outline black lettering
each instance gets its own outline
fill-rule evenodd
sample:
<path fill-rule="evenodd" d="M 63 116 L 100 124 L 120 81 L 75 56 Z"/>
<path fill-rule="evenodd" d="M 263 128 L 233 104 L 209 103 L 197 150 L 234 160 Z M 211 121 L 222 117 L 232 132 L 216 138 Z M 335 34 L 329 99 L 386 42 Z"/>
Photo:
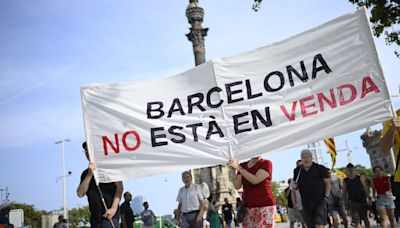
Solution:
<path fill-rule="evenodd" d="M 211 101 L 211 96 L 213 92 L 218 92 L 218 93 L 222 91 L 222 89 L 218 87 L 214 87 L 208 91 L 207 96 L 207 103 L 208 107 L 213 108 L 217 108 L 221 106 L 223 102 L 222 98 L 217 104 L 212 104 Z"/>
<path fill-rule="evenodd" d="M 148 102 L 147 105 L 147 118 L 150 119 L 157 119 L 161 118 L 164 114 L 164 111 L 162 110 L 163 104 L 162 102 L 158 101 L 154 102 Z M 154 115 L 154 116 L 150 113 L 157 111 L 160 113 L 158 115 Z M 154 109 L 152 109 L 153 104 L 154 105 L 158 105 L 158 108 Z"/>
<path fill-rule="evenodd" d="M 258 124 L 258 120 L 266 127 L 268 127 L 272 125 L 272 124 L 269 107 L 265 107 L 265 111 L 266 119 L 264 119 L 262 115 L 256 110 L 252 110 L 251 113 L 253 125 L 254 129 L 259 129 Z"/>
<path fill-rule="evenodd" d="M 236 115 L 233 116 L 234 124 L 235 135 L 236 134 L 238 134 L 244 132 L 251 131 L 251 128 L 239 129 L 239 126 L 245 124 L 249 123 L 249 120 L 244 121 L 240 122 L 239 123 L 239 118 L 243 117 L 248 115 L 248 112 L 244 112 L 246 113 L 243 113 Z"/>
<path fill-rule="evenodd" d="M 235 94 L 241 93 L 242 91 L 241 89 L 237 90 L 231 90 L 231 87 L 242 84 L 242 81 L 238 81 L 236 82 L 225 84 L 227 94 L 228 104 L 238 102 L 244 100 L 244 98 L 231 99 L 233 98 L 231 97 Z"/>
<path fill-rule="evenodd" d="M 294 86 L 294 82 L 293 78 L 292 73 L 296 74 L 297 77 L 303 82 L 307 82 L 308 80 L 308 76 L 304 63 L 304 61 L 301 61 L 300 64 L 302 71 L 302 75 L 295 69 L 290 65 L 286 67 L 290 84 L 292 88 Z"/>
<path fill-rule="evenodd" d="M 192 95 L 191 95 L 187 97 L 188 103 L 188 114 L 191 114 L 193 110 L 194 105 L 195 106 L 201 110 L 201 111 L 205 111 L 205 108 L 201 106 L 201 102 L 202 103 L 204 99 L 204 95 L 201 93 L 197 93 Z M 193 102 L 194 97 L 195 98 L 199 99 L 195 102 Z"/>
<path fill-rule="evenodd" d="M 214 134 L 218 134 L 221 138 L 225 136 L 224 135 L 222 131 L 218 125 L 216 121 L 210 121 L 209 124 L 208 132 L 207 133 L 206 140 L 209 140 L 212 135 Z M 214 130 L 215 127 L 215 132 Z"/>
<path fill-rule="evenodd" d="M 177 98 L 175 98 L 172 103 L 167 117 L 169 118 L 171 117 L 173 112 L 179 111 L 181 115 L 185 115 L 185 114 L 179 99 Z M 176 106 L 178 107 L 175 107 Z"/>
<path fill-rule="evenodd" d="M 179 132 L 175 131 L 176 130 L 182 130 L 183 128 L 184 127 L 176 126 L 171 126 L 168 130 L 168 132 L 172 135 L 179 137 L 181 137 L 177 139 L 175 138 L 171 138 L 171 141 L 175 143 L 183 143 L 187 140 L 186 139 L 185 135 Z"/>
<path fill-rule="evenodd" d="M 323 70 L 328 74 L 329 73 L 333 71 L 329 68 L 329 67 L 324 59 L 321 54 L 317 54 L 314 58 L 313 62 L 312 79 L 316 78 L 317 72 Z M 316 67 L 317 63 L 317 59 L 319 61 L 322 66 L 318 67 Z"/>
<path fill-rule="evenodd" d="M 264 88 L 265 88 L 267 92 L 274 92 L 278 91 L 283 88 L 285 81 L 284 83 L 284 78 L 283 74 L 279 71 L 275 71 L 270 73 L 265 77 L 264 82 Z M 280 85 L 276 88 L 272 88 L 269 83 L 269 79 L 274 75 L 277 75 L 279 77 L 280 81 Z"/>
<path fill-rule="evenodd" d="M 153 128 L 149 129 L 151 130 L 151 137 L 152 147 L 163 146 L 163 145 L 167 145 L 168 143 L 167 141 L 157 142 L 156 143 L 156 139 L 161 138 L 166 138 L 166 134 L 160 134 L 156 135 L 155 132 L 158 131 L 163 131 L 164 129 L 164 127 L 160 127 L 156 128 Z"/>
<path fill-rule="evenodd" d="M 202 123 L 199 123 L 195 124 L 191 124 L 186 126 L 186 127 L 191 128 L 192 128 L 192 131 L 194 142 L 197 142 L 198 140 L 197 131 L 197 127 L 202 126 Z"/>
<path fill-rule="evenodd" d="M 254 98 L 262 96 L 262 93 L 261 92 L 256 94 L 252 94 L 251 84 L 249 79 L 246 79 L 245 82 L 247 90 L 247 97 L 249 100 Z"/>

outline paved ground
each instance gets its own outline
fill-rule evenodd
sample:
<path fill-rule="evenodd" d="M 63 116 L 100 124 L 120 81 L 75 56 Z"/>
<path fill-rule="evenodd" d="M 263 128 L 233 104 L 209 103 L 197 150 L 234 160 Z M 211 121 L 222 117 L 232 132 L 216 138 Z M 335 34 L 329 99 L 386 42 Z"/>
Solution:
<path fill-rule="evenodd" d="M 290 226 L 288 222 L 284 223 L 278 223 L 276 224 L 276 228 L 289 228 Z M 377 228 L 381 226 L 377 226 L 376 222 L 374 220 L 370 220 L 371 228 Z M 297 224 L 296 223 L 295 228 L 297 228 L 298 227 Z M 396 226 L 400 228 L 400 224 L 399 224 Z M 390 227 L 389 224 L 388 227 Z M 301 225 L 300 227 L 298 228 L 301 228 Z M 326 227 L 328 227 L 327 225 Z M 341 227 L 343 227 L 342 225 Z"/>

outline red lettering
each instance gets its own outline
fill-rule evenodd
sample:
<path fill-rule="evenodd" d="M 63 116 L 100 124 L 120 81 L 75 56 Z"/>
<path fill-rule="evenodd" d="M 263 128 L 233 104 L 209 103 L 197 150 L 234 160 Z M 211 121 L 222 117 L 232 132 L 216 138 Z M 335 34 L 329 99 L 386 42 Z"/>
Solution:
<path fill-rule="evenodd" d="M 310 108 L 314 108 L 315 107 L 315 103 L 312 103 L 308 105 L 305 104 L 306 102 L 314 99 L 314 95 L 313 95 L 300 99 L 300 106 L 303 118 L 304 117 L 305 117 L 317 114 L 319 112 L 316 110 L 308 113 L 306 109 Z"/>
<path fill-rule="evenodd" d="M 334 90 L 332 89 L 330 89 L 329 92 L 330 92 L 331 100 L 329 100 L 323 93 L 319 93 L 318 92 L 317 97 L 319 104 L 321 112 L 324 112 L 325 109 L 323 100 L 324 101 L 328 104 L 330 108 L 336 108 L 337 106 L 336 99 L 334 94 Z"/>
<path fill-rule="evenodd" d="M 341 106 L 345 105 L 352 102 L 356 97 L 356 89 L 353 85 L 349 84 L 345 84 L 338 87 L 337 88 L 339 92 L 339 101 Z M 344 96 L 344 92 L 342 91 L 345 89 L 350 89 L 350 97 L 346 100 Z"/>
<path fill-rule="evenodd" d="M 295 101 L 292 103 L 292 107 L 291 114 L 288 113 L 284 105 L 281 105 L 280 107 L 282 111 L 283 111 L 285 115 L 288 119 L 290 121 L 291 121 L 295 120 L 296 114 L 295 112 L 296 108 L 297 101 Z"/>
<path fill-rule="evenodd" d="M 104 155 L 107 156 L 108 156 L 108 150 L 107 143 L 109 144 L 114 151 L 115 153 L 119 153 L 119 149 L 118 134 L 116 133 L 114 134 L 116 145 L 115 147 L 114 144 L 110 141 L 111 140 L 106 137 L 108 136 L 102 136 L 103 143 Z"/>
<path fill-rule="evenodd" d="M 122 141 L 125 149 L 128 151 L 133 151 L 137 150 L 140 146 L 141 142 L 139 134 L 135 131 L 128 131 L 124 133 L 122 137 Z M 136 145 L 133 147 L 129 147 L 127 143 L 126 139 L 128 135 L 133 135 L 135 137 L 136 141 Z"/>
<path fill-rule="evenodd" d="M 373 91 L 376 93 L 379 93 L 380 91 L 372 79 L 371 76 L 367 76 L 363 78 L 362 85 L 362 90 L 361 99 L 363 98 L 369 93 Z M 367 82 L 370 86 L 367 89 Z"/>

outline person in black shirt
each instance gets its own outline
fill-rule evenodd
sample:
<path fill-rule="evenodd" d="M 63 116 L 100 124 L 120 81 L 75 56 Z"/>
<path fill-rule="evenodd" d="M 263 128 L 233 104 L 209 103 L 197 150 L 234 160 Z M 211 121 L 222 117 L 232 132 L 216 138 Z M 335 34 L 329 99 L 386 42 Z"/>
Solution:
<path fill-rule="evenodd" d="M 233 208 L 231 203 L 230 205 L 228 198 L 224 198 L 225 204 L 222 205 L 222 210 L 224 218 L 226 224 L 226 228 L 230 228 L 232 227 L 232 223 L 233 215 L 232 217 L 233 212 Z"/>
<path fill-rule="evenodd" d="M 330 179 L 327 168 L 321 165 L 314 163 L 312 159 L 312 152 L 308 149 L 301 150 L 302 165 L 297 167 L 294 171 L 294 180 L 298 179 L 297 183 L 293 183 L 292 185 L 294 189 L 299 189 L 301 197 L 303 209 L 302 212 L 302 217 L 308 228 L 319 227 L 323 228 L 327 221 L 327 204 L 329 197 L 331 185 L 330 184 Z M 292 199 L 296 199 L 294 191 L 291 191 Z M 293 205 L 297 204 L 293 201 Z"/>
<path fill-rule="evenodd" d="M 131 199 L 132 201 L 132 196 L 130 192 L 125 192 L 124 195 L 124 199 L 125 199 L 124 203 L 122 203 L 120 207 L 121 223 L 121 227 L 124 228 L 133 228 L 133 224 L 135 220 L 135 218 L 132 209 L 130 205 Z"/>
<path fill-rule="evenodd" d="M 344 186 L 343 191 L 344 199 L 347 199 L 347 203 L 351 213 L 352 218 L 352 222 L 356 225 L 357 228 L 361 228 L 361 220 L 363 220 L 366 228 L 370 228 L 370 223 L 368 217 L 369 200 L 370 200 L 369 194 L 369 190 L 366 184 L 365 176 L 359 175 L 356 170 L 353 164 L 349 163 L 346 167 L 347 173 L 347 178 L 344 179 Z"/>
<path fill-rule="evenodd" d="M 123 190 L 123 186 L 121 181 L 108 183 L 99 183 L 107 207 L 108 209 L 106 211 L 101 201 L 100 194 L 97 186 L 93 177 L 95 167 L 93 163 L 89 161 L 89 165 L 88 169 L 84 170 L 81 176 L 81 181 L 78 187 L 77 192 L 78 197 L 82 198 L 85 194 L 87 196 L 89 205 L 90 213 L 90 220 L 91 228 L 112 228 L 111 221 L 112 220 L 115 228 L 118 228 L 119 214 L 119 205 Z M 90 161 L 87 146 L 85 141 L 82 146 L 85 151 L 86 158 Z"/>

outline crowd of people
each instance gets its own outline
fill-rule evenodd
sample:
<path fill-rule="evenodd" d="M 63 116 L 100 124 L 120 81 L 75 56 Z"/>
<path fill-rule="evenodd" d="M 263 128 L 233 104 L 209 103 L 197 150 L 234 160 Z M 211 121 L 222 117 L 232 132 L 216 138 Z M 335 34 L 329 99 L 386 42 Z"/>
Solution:
<path fill-rule="evenodd" d="M 342 223 L 346 228 L 351 224 L 360 228 L 362 223 L 369 228 L 368 208 L 375 208 L 382 226 L 389 224 L 392 228 L 396 226 L 395 199 L 392 192 L 392 182 L 400 182 L 400 173 L 396 176 L 398 170 L 396 164 L 396 172 L 392 180 L 384 174 L 384 169 L 379 166 L 372 167 L 376 177 L 372 181 L 372 192 L 367 186 L 365 177 L 359 174 L 353 164 L 349 163 L 346 168 L 347 176 L 343 181 L 331 170 L 313 161 L 312 152 L 306 148 L 300 152 L 301 159 L 297 163 L 290 181 L 290 186 L 284 191 L 288 201 L 288 215 L 291 227 L 294 227 L 295 222 L 299 222 L 305 227 L 323 227 L 328 223 L 335 227 Z M 207 227 L 214 228 L 238 226 L 246 228 L 274 227 L 277 210 L 277 204 L 271 189 L 272 171 L 272 162 L 257 156 L 246 162 L 240 163 L 234 159 L 229 160 L 228 165 L 233 173 L 232 184 L 237 189 L 243 189 L 242 198 L 237 201 L 235 210 L 227 197 L 221 208 L 221 217 L 217 209 L 215 199 L 204 191 L 201 185 L 193 183 L 192 174 L 188 171 L 182 172 L 182 181 L 184 185 L 179 189 L 177 197 L 178 206 L 175 212 L 175 223 L 183 228 L 200 228 Z M 124 193 L 125 202 L 119 207 L 123 190 L 122 182 L 102 183 L 97 186 L 93 178 L 94 166 L 90 161 L 89 166 L 82 174 L 77 193 L 79 197 L 87 196 L 91 215 L 90 222 L 92 228 L 117 228 L 121 217 L 121 227 L 132 227 L 135 219 L 129 204 L 133 196 L 128 192 Z M 388 125 L 382 140 L 382 147 L 384 152 L 388 144 L 395 145 L 395 156 L 400 156 L 399 149 L 399 133 L 400 119 L 396 118 L 392 125 Z M 147 202 L 143 205 L 145 209 L 140 215 L 145 228 L 153 227 L 155 216 Z M 86 141 L 82 146 L 89 161 L 89 158 Z"/>

